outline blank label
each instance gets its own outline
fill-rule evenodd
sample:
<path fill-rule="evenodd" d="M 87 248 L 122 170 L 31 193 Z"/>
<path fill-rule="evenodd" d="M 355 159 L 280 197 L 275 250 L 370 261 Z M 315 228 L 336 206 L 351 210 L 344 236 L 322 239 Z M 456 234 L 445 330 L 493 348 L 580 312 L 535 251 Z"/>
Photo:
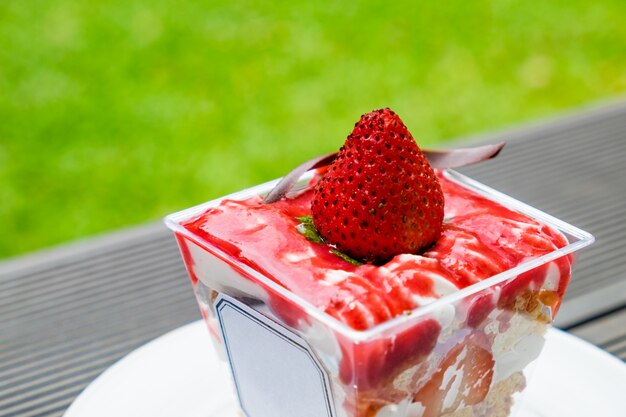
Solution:
<path fill-rule="evenodd" d="M 215 304 L 235 384 L 241 407 L 248 417 L 330 417 L 334 416 L 328 377 L 305 341 L 287 329 L 239 301 L 225 295 L 221 294 Z"/>

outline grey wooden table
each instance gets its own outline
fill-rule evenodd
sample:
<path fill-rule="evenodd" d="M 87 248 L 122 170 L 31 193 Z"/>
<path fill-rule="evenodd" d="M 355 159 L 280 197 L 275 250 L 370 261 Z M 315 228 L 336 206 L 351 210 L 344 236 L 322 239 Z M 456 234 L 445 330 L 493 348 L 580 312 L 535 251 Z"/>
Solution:
<path fill-rule="evenodd" d="M 199 314 L 173 238 L 159 222 L 0 263 L 0 416 L 60 416 L 86 385 L 120 358 L 155 337 L 199 318 Z M 556 324 L 626 360 L 626 231 L 626 103 L 617 103 L 525 127 L 492 135 L 463 139 L 460 143 L 507 140 L 505 152 L 495 160 L 463 170 L 466 174 L 593 233 L 597 239 L 596 244 L 581 254 L 567 297 Z"/>

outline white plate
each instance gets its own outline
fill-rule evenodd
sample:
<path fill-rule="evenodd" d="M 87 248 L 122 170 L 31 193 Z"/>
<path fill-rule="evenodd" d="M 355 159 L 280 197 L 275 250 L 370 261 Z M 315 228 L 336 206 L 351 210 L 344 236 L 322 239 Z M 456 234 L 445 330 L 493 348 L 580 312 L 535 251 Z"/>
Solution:
<path fill-rule="evenodd" d="M 136 417 L 140 416 L 161 417 L 238 417 L 236 401 L 227 382 L 226 367 L 219 360 L 210 346 L 208 331 L 202 321 L 197 321 L 164 335 L 131 353 L 103 373 L 84 390 L 65 413 L 64 417 Z M 520 414 L 525 417 L 626 417 L 626 366 L 623 362 L 592 345 L 563 332 L 550 329 L 545 346 L 527 391 Z"/>

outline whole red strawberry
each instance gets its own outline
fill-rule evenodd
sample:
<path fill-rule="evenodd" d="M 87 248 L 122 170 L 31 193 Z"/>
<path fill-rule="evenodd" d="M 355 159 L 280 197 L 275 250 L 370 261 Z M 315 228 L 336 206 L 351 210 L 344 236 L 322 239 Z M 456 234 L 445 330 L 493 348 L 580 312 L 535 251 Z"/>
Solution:
<path fill-rule="evenodd" d="M 416 253 L 432 245 L 440 235 L 444 213 L 444 197 L 439 183 L 432 168 L 401 120 L 392 110 L 387 108 L 373 111 L 362 116 L 340 150 L 338 156 L 315 188 L 312 209 L 313 223 L 322 237 L 340 251 L 354 258 L 377 263 L 385 262 L 400 253 Z"/>

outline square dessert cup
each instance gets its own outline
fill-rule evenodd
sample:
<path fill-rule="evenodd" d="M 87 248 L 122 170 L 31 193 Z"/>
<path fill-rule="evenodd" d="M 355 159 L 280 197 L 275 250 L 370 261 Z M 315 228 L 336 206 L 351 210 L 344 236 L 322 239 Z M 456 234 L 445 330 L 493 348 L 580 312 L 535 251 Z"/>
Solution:
<path fill-rule="evenodd" d="M 590 234 L 451 170 L 443 174 L 457 184 L 559 231 L 567 238 L 568 243 L 559 249 L 524 262 L 515 267 L 363 331 L 354 330 L 215 245 L 187 230 L 181 224 L 200 215 L 226 198 L 237 200 L 269 192 L 278 181 L 266 183 L 168 216 L 165 223 L 174 231 L 202 313 L 211 333 L 213 342 L 224 363 L 228 363 L 242 411 L 248 417 L 363 417 L 512 416 L 518 407 L 532 363 L 542 349 L 545 333 L 558 310 L 569 280 L 572 253 L 594 242 Z M 299 183 L 301 189 L 307 187 L 310 177 L 305 176 Z"/>

